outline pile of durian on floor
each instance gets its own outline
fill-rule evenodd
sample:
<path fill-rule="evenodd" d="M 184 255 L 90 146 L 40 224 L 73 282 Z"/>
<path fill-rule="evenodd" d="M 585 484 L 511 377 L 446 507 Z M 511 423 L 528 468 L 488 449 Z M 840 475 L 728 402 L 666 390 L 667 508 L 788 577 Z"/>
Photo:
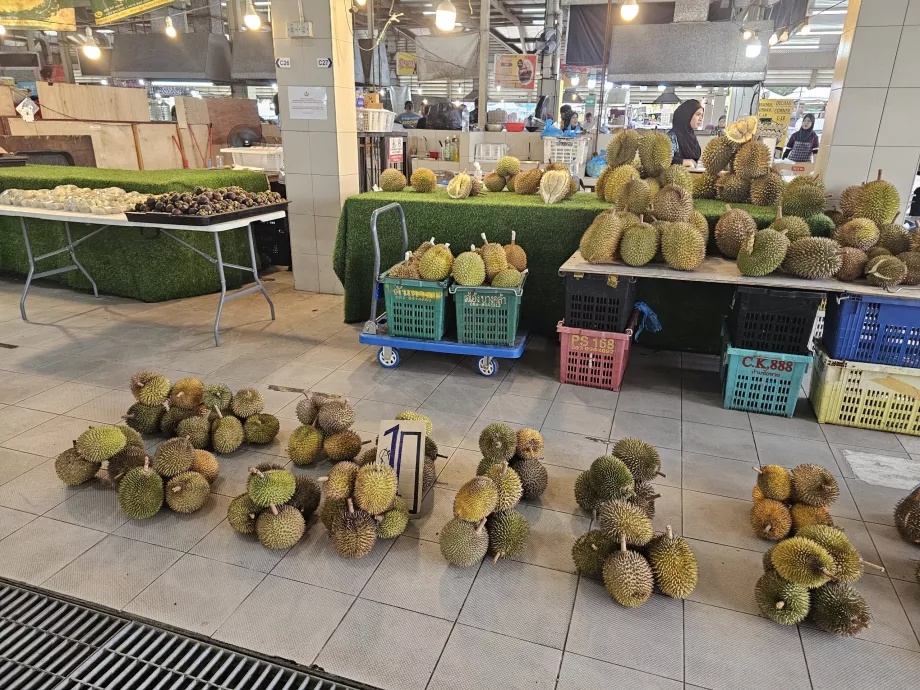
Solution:
<path fill-rule="evenodd" d="M 776 465 L 768 465 L 755 469 L 758 473 L 757 483 L 753 491 L 754 504 L 751 510 L 751 524 L 758 536 L 780 542 L 766 552 L 763 559 L 764 573 L 755 585 L 755 600 L 762 614 L 781 625 L 794 625 L 807 620 L 821 630 L 847 636 L 855 635 L 868 626 L 871 616 L 864 598 L 849 584 L 861 578 L 865 565 L 884 571 L 881 566 L 864 561 L 842 530 L 834 526 L 827 507 L 839 496 L 837 480 L 826 469 L 812 464 L 802 464 L 792 470 Z"/>
<path fill-rule="evenodd" d="M 470 251 L 464 252 L 454 258 L 449 244 L 436 244 L 434 238 L 421 244 L 414 252 L 407 252 L 404 261 L 389 268 L 388 277 L 440 281 L 450 276 L 460 285 L 473 287 L 484 286 L 511 288 L 517 287 L 523 282 L 523 274 L 527 267 L 527 255 L 516 242 L 516 232 L 512 231 L 512 242 L 507 245 L 489 241 L 483 232 L 483 245 L 478 248 L 471 246 Z"/>
<path fill-rule="evenodd" d="M 650 483 L 657 476 L 664 476 L 660 470 L 660 455 L 651 444 L 636 438 L 623 438 L 615 444 L 612 455 L 600 456 L 575 481 L 575 497 L 580 507 L 594 517 L 598 527 L 579 537 L 572 549 L 572 558 L 578 572 L 584 575 L 600 576 L 613 599 L 623 606 L 637 607 L 649 600 L 655 586 L 665 595 L 681 599 L 686 598 L 695 588 L 698 577 L 697 562 L 688 544 L 680 537 L 675 537 L 669 525 L 664 534 L 655 535 L 651 521 L 655 511 L 655 500 L 660 497 Z"/>
<path fill-rule="evenodd" d="M 441 552 L 449 564 L 459 567 L 470 567 L 479 563 L 487 553 L 493 554 L 493 561 L 516 556 L 524 551 L 529 533 L 529 524 L 525 516 L 514 508 L 521 499 L 534 500 L 543 494 L 548 482 L 548 474 L 541 461 L 544 444 L 543 436 L 535 429 L 523 428 L 516 432 L 506 424 L 494 423 L 484 428 L 480 435 L 479 446 L 483 457 L 477 468 L 477 475 L 461 487 L 455 498 L 453 509 L 454 517 L 441 528 L 439 540 Z"/>
<path fill-rule="evenodd" d="M 904 540 L 916 546 L 920 546 L 920 485 L 897 503 L 894 513 L 894 522 L 899 533 Z M 920 584 L 920 562 L 917 562 L 915 578 Z"/>

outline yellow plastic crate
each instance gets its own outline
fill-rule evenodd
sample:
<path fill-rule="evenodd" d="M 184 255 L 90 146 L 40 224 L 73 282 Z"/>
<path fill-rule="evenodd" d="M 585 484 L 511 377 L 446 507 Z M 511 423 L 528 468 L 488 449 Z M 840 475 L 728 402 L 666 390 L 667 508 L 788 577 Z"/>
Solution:
<path fill-rule="evenodd" d="M 820 347 L 814 354 L 809 396 L 819 422 L 920 436 L 920 369 L 831 359 Z"/>

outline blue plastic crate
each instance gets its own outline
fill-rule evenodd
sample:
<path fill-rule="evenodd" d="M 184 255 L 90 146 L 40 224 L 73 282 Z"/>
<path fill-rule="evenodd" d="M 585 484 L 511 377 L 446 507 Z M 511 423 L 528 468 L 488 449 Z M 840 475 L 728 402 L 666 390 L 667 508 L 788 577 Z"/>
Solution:
<path fill-rule="evenodd" d="M 907 367 L 920 368 L 920 301 L 909 299 L 862 295 L 845 294 L 837 298 L 829 297 L 827 305 L 824 330 L 824 345 L 831 358 L 835 359 Z"/>
<path fill-rule="evenodd" d="M 723 327 L 723 353 L 720 371 L 722 380 L 723 408 L 789 417 L 793 416 L 804 376 L 812 359 L 811 355 L 799 355 L 732 348 L 727 327 Z"/>

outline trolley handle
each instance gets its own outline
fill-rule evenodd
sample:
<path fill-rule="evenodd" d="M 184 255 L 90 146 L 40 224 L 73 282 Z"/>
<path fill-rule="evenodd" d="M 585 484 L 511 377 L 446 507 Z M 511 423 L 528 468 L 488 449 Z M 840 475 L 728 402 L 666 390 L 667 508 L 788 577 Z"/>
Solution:
<path fill-rule="evenodd" d="M 371 229 L 373 241 L 374 253 L 374 268 L 372 284 L 372 296 L 370 322 L 376 321 L 377 293 L 377 283 L 380 272 L 380 247 L 377 226 L 377 221 L 379 216 L 390 211 L 394 210 L 398 211 L 400 217 L 402 233 L 402 248 L 400 256 L 405 256 L 408 246 L 408 241 L 406 221 L 404 211 L 399 203 L 394 202 L 373 210 L 371 218 Z"/>

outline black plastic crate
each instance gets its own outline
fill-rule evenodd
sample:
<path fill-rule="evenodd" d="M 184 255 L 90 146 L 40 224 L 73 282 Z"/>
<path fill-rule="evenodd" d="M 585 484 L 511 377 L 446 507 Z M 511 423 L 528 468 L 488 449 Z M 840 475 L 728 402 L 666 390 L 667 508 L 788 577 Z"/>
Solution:
<path fill-rule="evenodd" d="M 815 320 L 820 304 L 825 298 L 825 292 L 800 291 L 754 287 L 737 287 L 729 317 L 729 325 L 733 346 L 738 348 L 780 353 L 805 355 L 809 353 L 809 346 Z"/>
<path fill-rule="evenodd" d="M 565 275 L 565 318 L 564 323 L 566 327 L 620 333 L 625 332 L 632 314 L 636 291 L 636 279 L 594 274 L 570 274 Z"/>

